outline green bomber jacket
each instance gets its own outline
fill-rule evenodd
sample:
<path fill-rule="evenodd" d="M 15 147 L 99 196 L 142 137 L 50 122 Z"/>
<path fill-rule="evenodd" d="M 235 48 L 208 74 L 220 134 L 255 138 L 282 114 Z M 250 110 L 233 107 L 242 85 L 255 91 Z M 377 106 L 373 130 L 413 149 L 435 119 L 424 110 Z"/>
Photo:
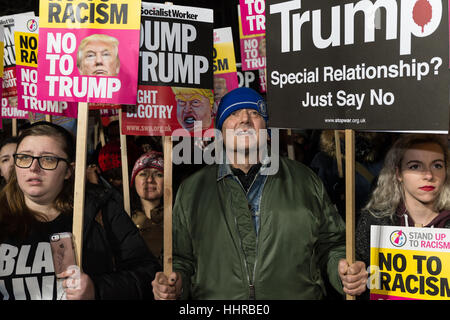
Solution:
<path fill-rule="evenodd" d="M 269 176 L 263 188 L 260 206 L 260 227 L 258 235 L 255 231 L 245 192 L 238 182 L 230 176 L 222 179 L 218 178 L 219 164 L 214 164 L 203 168 L 185 180 L 181 185 L 178 191 L 173 211 L 173 269 L 181 274 L 183 285 L 182 299 L 215 299 L 219 300 L 252 299 L 321 299 L 325 296 L 324 276 L 327 276 L 334 288 L 343 294 L 342 285 L 338 273 L 338 261 L 345 256 L 345 224 L 330 201 L 321 181 L 310 169 L 301 163 L 280 156 L 278 173 Z"/>

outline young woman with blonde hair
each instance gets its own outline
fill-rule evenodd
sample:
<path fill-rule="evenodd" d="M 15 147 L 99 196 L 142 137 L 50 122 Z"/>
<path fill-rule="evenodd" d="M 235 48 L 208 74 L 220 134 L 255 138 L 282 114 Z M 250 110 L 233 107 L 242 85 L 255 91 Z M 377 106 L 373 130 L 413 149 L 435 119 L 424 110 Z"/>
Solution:
<path fill-rule="evenodd" d="M 394 225 L 412 227 L 416 226 L 425 227 L 450 228 L 450 187 L 449 156 L 446 140 L 438 135 L 424 134 L 406 134 L 399 137 L 386 155 L 384 166 L 380 173 L 376 186 L 367 204 L 363 209 L 356 231 L 356 255 L 369 266 L 370 246 L 370 225 Z"/>

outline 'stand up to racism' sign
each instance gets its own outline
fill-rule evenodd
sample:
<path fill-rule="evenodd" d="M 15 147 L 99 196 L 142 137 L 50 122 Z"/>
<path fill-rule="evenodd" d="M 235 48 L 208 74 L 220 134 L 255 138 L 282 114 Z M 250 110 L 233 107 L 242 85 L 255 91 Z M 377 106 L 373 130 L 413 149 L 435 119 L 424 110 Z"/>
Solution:
<path fill-rule="evenodd" d="M 40 18 L 38 63 L 38 74 L 40 86 L 38 96 L 41 100 L 52 99 L 62 101 L 108 103 L 136 104 L 137 76 L 139 50 L 140 0 L 87 0 L 67 1 L 41 0 L 40 5 Z"/>
<path fill-rule="evenodd" d="M 369 279 L 371 299 L 396 300 L 416 299 L 437 300 L 450 300 L 450 230 L 438 228 L 424 228 L 389 226 L 371 226 L 371 245 L 370 274 Z"/>
<path fill-rule="evenodd" d="M 277 107 L 269 108 L 269 125 L 277 127 L 328 129 L 417 130 L 447 131 L 448 126 L 448 71 L 449 44 L 448 1 L 438 0 L 413 0 L 409 1 L 391 0 L 362 1 L 346 0 L 337 2 L 296 0 L 289 1 L 267 0 L 266 19 L 268 58 L 267 72 L 268 104 Z M 379 13 L 381 19 L 375 19 Z"/>

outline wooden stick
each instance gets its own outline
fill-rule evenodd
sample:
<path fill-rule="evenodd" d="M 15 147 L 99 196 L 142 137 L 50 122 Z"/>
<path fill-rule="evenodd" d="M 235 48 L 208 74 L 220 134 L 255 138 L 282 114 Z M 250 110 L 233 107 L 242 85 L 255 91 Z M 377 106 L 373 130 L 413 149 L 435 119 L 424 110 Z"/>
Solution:
<path fill-rule="evenodd" d="M 101 117 L 98 119 L 100 119 L 99 126 L 100 136 L 100 140 L 102 147 L 105 146 L 106 142 L 105 138 L 104 129 L 103 125 L 101 121 Z"/>
<path fill-rule="evenodd" d="M 17 124 L 17 119 L 12 119 L 12 136 L 15 137 L 18 135 Z"/>
<path fill-rule="evenodd" d="M 340 135 L 338 130 L 334 130 L 335 145 L 336 153 L 336 159 L 337 163 L 338 173 L 339 178 L 342 178 L 343 176 L 342 158 L 342 154 L 341 149 L 340 139 L 339 135 Z"/>
<path fill-rule="evenodd" d="M 129 184 L 128 169 L 127 146 L 126 135 L 122 134 L 122 109 L 119 109 L 119 121 L 121 154 L 122 176 L 123 192 L 124 208 L 128 215 L 131 216 L 130 195 Z"/>
<path fill-rule="evenodd" d="M 72 232 L 74 237 L 75 251 L 78 265 L 82 270 L 82 253 L 83 231 L 84 209 L 85 190 L 86 170 L 87 141 L 88 123 L 88 104 L 80 102 L 78 106 L 77 134 L 76 147 L 75 183 L 74 198 L 73 223 L 73 230 Z"/>
<path fill-rule="evenodd" d="M 97 123 L 95 123 L 94 128 L 94 149 L 96 148 L 99 140 L 99 124 Z"/>
<path fill-rule="evenodd" d="M 295 152 L 292 139 L 292 131 L 291 129 L 287 129 L 287 137 L 288 135 L 287 144 L 288 158 L 292 160 L 295 160 Z"/>
<path fill-rule="evenodd" d="M 355 261 L 355 241 L 354 237 L 355 231 L 355 152 L 354 145 L 355 135 L 354 130 L 346 129 L 345 132 L 345 166 L 346 174 L 345 172 L 346 198 L 346 258 L 349 264 L 353 264 Z M 355 297 L 347 295 L 347 300 L 355 300 Z"/>
<path fill-rule="evenodd" d="M 172 259 L 172 143 L 171 136 L 164 136 L 163 139 L 164 163 L 164 231 L 163 235 L 164 239 L 164 246 L 163 248 L 164 252 L 163 271 L 168 277 L 172 271 L 173 262 Z"/>
<path fill-rule="evenodd" d="M 29 111 L 28 112 L 28 119 L 31 124 L 33 124 L 35 121 L 33 115 L 33 113 Z"/>

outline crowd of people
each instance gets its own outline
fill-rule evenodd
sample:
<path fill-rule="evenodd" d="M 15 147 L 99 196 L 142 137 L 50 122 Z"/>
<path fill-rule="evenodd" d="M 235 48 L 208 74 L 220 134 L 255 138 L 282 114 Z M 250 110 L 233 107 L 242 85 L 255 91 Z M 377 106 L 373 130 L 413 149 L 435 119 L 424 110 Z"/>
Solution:
<path fill-rule="evenodd" d="M 448 228 L 450 224 L 450 195 L 447 136 L 423 134 L 356 133 L 356 262 L 345 259 L 345 203 L 342 172 L 338 170 L 337 146 L 345 159 L 345 144 L 330 131 L 297 131 L 281 137 L 277 171 L 269 171 L 274 154 L 267 154 L 270 139 L 260 133 L 268 126 L 267 107 L 263 97 L 252 89 L 238 88 L 222 97 L 215 113 L 215 128 L 221 132 L 224 145 L 223 162 L 192 168 L 174 165 L 173 250 L 173 272 L 169 275 L 162 272 L 163 253 L 164 165 L 161 141 L 154 137 L 127 137 L 131 211 L 129 216 L 123 206 L 123 185 L 118 122 L 112 122 L 108 128 L 107 140 L 89 154 L 86 177 L 82 267 L 55 274 L 50 239 L 53 234 L 72 231 L 73 218 L 75 149 L 74 135 L 64 128 L 51 122 L 40 121 L 23 127 L 18 137 L 5 137 L 0 144 L 0 171 L 1 177 L 0 210 L 0 298 L 5 300 L 40 299 L 342 299 L 345 294 L 367 298 L 367 287 L 371 225 L 392 225 Z M 285 156 L 287 144 L 293 146 L 297 161 Z M 264 151 L 256 163 L 252 162 L 251 153 L 260 147 Z M 182 91 L 179 96 L 190 101 Z"/>

